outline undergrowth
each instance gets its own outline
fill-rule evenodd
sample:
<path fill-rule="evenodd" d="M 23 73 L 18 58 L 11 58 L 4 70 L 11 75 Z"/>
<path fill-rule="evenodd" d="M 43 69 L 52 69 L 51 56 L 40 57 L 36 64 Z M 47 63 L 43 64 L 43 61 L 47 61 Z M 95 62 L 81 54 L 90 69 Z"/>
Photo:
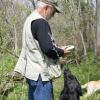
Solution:
<path fill-rule="evenodd" d="M 100 68 L 99 63 L 100 61 L 95 59 L 94 58 L 93 53 L 91 52 L 89 52 L 87 58 L 87 60 L 85 61 L 80 61 L 82 62 L 78 65 L 74 64 L 65 64 L 63 67 L 62 73 L 65 68 L 69 68 L 71 70 L 72 74 L 76 76 L 76 77 L 80 83 L 81 85 L 93 80 L 99 80 L 100 78 Z M 27 100 L 27 86 L 25 82 L 26 81 L 22 81 L 24 82 L 18 83 L 15 82 L 11 83 L 12 89 L 11 88 L 3 99 L 3 95 L 0 95 L 0 100 Z M 12 72 L 14 68 L 17 61 L 17 59 L 11 55 L 9 54 L 3 54 L 1 55 L 0 53 L 0 83 L 1 85 L 4 80 L 5 80 L 4 78 L 6 74 Z M 63 88 L 63 73 L 62 76 L 59 78 L 53 81 L 54 95 L 54 100 L 59 100 L 59 96 L 61 91 Z M 81 99 L 82 100 L 100 100 L 100 92 L 98 92 L 100 91 L 96 92 L 92 95 L 90 97 L 86 98 L 82 96 Z"/>

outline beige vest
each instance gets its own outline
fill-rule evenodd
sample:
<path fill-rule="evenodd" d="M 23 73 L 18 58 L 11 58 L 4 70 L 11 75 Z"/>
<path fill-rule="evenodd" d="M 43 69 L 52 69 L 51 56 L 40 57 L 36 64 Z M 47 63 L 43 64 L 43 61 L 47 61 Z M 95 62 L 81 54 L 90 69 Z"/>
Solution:
<path fill-rule="evenodd" d="M 32 80 L 37 80 L 39 76 L 40 73 L 41 76 L 43 81 L 47 81 L 49 80 L 48 76 L 45 75 L 45 74 L 47 70 L 47 65 L 45 61 L 44 62 L 44 57 L 42 53 L 38 43 L 33 37 L 31 30 L 31 22 L 34 20 L 41 18 L 43 18 L 43 17 L 39 15 L 35 10 L 26 20 L 26 21 L 24 25 L 23 31 L 23 35 L 22 42 L 23 42 L 22 49 L 21 53 L 15 68 L 14 71 L 16 71 L 20 73 L 27 78 L 31 79 Z"/>

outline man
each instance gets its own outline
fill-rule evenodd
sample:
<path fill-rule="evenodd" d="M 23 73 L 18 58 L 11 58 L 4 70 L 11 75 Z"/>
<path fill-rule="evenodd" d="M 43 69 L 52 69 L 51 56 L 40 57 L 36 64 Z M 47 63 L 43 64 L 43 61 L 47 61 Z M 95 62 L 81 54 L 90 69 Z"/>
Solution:
<path fill-rule="evenodd" d="M 59 13 L 60 13 L 60 10 L 56 2 L 47 0 L 40 0 L 42 1 L 38 1 L 36 5 L 36 8 L 32 14 L 26 19 L 23 30 L 23 44 L 21 53 L 19 59 L 15 68 L 15 71 L 19 72 L 25 76 L 29 87 L 28 98 L 30 100 L 52 100 L 52 83 L 50 79 L 45 75 L 45 68 L 49 67 L 46 65 L 45 56 L 48 56 L 46 57 L 54 60 L 57 59 L 62 56 L 62 57 L 66 55 L 69 51 L 63 48 L 59 48 L 55 46 L 50 27 L 47 21 L 48 20 L 52 17 L 53 17 L 56 12 Z"/>

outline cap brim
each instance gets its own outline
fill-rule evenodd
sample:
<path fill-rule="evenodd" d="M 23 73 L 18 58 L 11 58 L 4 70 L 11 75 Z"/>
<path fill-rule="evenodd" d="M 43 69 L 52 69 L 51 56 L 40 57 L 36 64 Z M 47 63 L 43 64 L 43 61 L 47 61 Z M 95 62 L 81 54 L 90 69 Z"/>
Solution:
<path fill-rule="evenodd" d="M 55 6 L 54 6 L 56 10 L 57 13 L 62 13 L 61 9 L 59 7 Z"/>
<path fill-rule="evenodd" d="M 62 13 L 61 9 L 54 3 L 53 2 L 41 1 L 47 4 L 51 5 L 55 7 L 57 13 Z"/>

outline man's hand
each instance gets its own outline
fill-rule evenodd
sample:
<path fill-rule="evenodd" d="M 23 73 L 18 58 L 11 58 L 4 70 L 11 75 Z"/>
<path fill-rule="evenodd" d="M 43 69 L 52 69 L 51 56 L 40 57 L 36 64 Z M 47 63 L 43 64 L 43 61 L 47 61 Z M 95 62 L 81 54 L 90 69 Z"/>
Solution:
<path fill-rule="evenodd" d="M 68 48 L 66 46 L 62 46 L 59 48 L 63 49 L 64 53 L 64 56 L 62 57 L 66 57 L 71 51 L 66 49 Z"/>

